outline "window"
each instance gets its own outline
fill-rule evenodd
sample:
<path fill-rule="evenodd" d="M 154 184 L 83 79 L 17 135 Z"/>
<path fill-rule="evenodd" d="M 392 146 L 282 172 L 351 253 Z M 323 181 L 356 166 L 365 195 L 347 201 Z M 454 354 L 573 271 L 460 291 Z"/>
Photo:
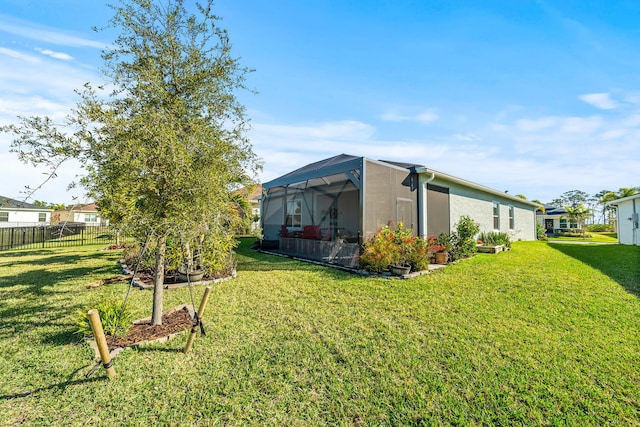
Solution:
<path fill-rule="evenodd" d="M 291 200 L 287 201 L 286 210 L 286 215 L 285 222 L 286 226 L 291 227 L 301 227 L 301 201 Z"/>
<path fill-rule="evenodd" d="M 514 230 L 515 228 L 515 210 L 514 206 L 509 206 L 509 228 L 510 230 Z"/>
<path fill-rule="evenodd" d="M 38 222 L 46 222 L 47 217 L 46 213 L 39 213 L 38 216 Z"/>
<path fill-rule="evenodd" d="M 9 212 L 0 212 L 0 222 L 8 222 Z"/>
<path fill-rule="evenodd" d="M 576 221 L 568 221 L 567 218 L 561 218 L 559 222 L 560 225 L 560 229 L 577 229 L 578 225 Z"/>
<path fill-rule="evenodd" d="M 89 223 L 96 223 L 97 221 L 97 214 L 84 214 L 84 222 Z"/>
<path fill-rule="evenodd" d="M 499 230 L 500 228 L 500 204 L 497 202 L 493 202 L 493 226 L 495 230 Z"/>

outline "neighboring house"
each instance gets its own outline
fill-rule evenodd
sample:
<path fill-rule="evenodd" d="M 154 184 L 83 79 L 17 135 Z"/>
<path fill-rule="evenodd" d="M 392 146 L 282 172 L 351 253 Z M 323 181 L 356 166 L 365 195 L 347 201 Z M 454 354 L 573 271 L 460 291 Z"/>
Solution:
<path fill-rule="evenodd" d="M 57 210 L 53 212 L 51 221 L 53 225 L 62 223 L 83 224 L 87 226 L 95 226 L 108 225 L 108 220 L 102 218 L 94 202 L 90 204 L 82 205 L 76 205 L 69 209 L 61 210 Z"/>
<path fill-rule="evenodd" d="M 9 227 L 20 227 L 45 226 L 50 224 L 52 209 L 46 208 L 32 204 L 1 196 L 0 197 L 0 227 L 4 228 Z"/>
<path fill-rule="evenodd" d="M 262 196 L 262 185 L 256 184 L 249 188 L 244 187 L 236 191 L 238 193 L 242 195 L 247 200 L 250 207 L 250 212 L 252 217 L 251 226 L 251 230 L 254 231 L 260 227 L 260 223 L 259 219 L 260 215 L 260 207 Z M 258 221 L 253 221 L 253 218 L 258 218 Z"/>
<path fill-rule="evenodd" d="M 631 245 L 640 245 L 640 193 L 632 196 L 627 197 L 611 201 L 606 205 L 616 207 L 617 215 L 617 228 L 618 240 L 620 244 Z"/>
<path fill-rule="evenodd" d="M 452 232 L 461 216 L 468 216 L 479 223 L 481 231 L 507 231 L 513 239 L 536 240 L 535 212 L 537 204 L 421 165 L 377 160 L 342 154 L 303 167 L 264 184 L 261 220 L 265 245 L 277 248 L 284 253 L 350 266 L 357 266 L 357 256 L 360 245 L 375 234 L 380 227 L 402 223 L 420 237 Z M 312 244 L 308 241 L 333 242 L 333 243 Z"/>
<path fill-rule="evenodd" d="M 555 235 L 570 231 L 578 231 L 578 223 L 574 220 L 569 219 L 567 210 L 563 207 L 557 207 L 550 205 L 544 205 L 544 211 L 541 210 L 537 211 L 536 216 L 537 220 L 544 228 L 547 234 L 551 234 Z"/>

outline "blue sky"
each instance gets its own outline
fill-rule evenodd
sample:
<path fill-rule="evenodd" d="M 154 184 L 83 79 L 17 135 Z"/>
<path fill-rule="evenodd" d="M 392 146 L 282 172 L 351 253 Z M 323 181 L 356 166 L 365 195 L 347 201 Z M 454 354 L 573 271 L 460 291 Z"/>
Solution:
<path fill-rule="evenodd" d="M 601 190 L 640 185 L 640 28 L 640 1 L 540 1 L 278 0 L 217 0 L 216 10 L 243 65 L 255 69 L 246 82 L 259 93 L 239 93 L 253 126 L 249 136 L 265 167 L 259 177 L 264 182 L 311 162 L 342 153 L 417 163 L 491 187 L 547 202 L 566 191 L 577 189 L 593 194 Z M 48 115 L 60 120 L 78 100 L 73 91 L 87 81 L 99 83 L 100 49 L 113 40 L 115 33 L 95 33 L 90 27 L 104 25 L 112 12 L 99 0 L 3 0 L 0 14 L 0 124 L 14 123 L 16 115 Z M 9 136 L 0 135 L 0 167 L 4 173 L 0 195 L 19 198 L 24 185 L 36 186 L 44 177 L 38 169 L 19 163 L 15 154 L 8 153 Z M 34 195 L 35 199 L 53 202 L 85 201 L 80 190 L 66 191 L 66 186 L 81 170 L 72 163 Z"/>

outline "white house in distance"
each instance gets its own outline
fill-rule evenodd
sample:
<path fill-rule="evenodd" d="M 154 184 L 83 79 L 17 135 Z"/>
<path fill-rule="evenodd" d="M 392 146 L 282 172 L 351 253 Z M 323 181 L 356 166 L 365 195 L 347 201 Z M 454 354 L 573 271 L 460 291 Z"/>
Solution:
<path fill-rule="evenodd" d="M 578 231 L 578 224 L 575 220 L 569 219 L 568 212 L 565 207 L 558 207 L 550 205 L 544 205 L 544 211 L 541 210 L 537 211 L 537 220 L 544 228 L 547 234 L 559 234 L 570 231 Z"/>
<path fill-rule="evenodd" d="M 640 246 L 640 194 L 635 195 L 619 199 L 607 203 L 608 206 L 615 206 L 617 211 L 617 228 L 618 240 L 620 244 L 631 245 L 636 245 Z"/>
<path fill-rule="evenodd" d="M 13 227 L 22 227 L 45 226 L 50 224 L 52 209 L 47 208 L 28 203 L 5 197 L 0 196 L 0 227 L 4 228 Z"/>
<path fill-rule="evenodd" d="M 79 224 L 83 224 L 87 226 L 93 226 L 108 225 L 108 220 L 102 218 L 98 209 L 97 208 L 95 203 L 91 203 L 84 205 L 76 205 L 69 209 L 61 210 L 57 210 L 53 212 L 51 219 L 52 224 L 68 223 Z"/>

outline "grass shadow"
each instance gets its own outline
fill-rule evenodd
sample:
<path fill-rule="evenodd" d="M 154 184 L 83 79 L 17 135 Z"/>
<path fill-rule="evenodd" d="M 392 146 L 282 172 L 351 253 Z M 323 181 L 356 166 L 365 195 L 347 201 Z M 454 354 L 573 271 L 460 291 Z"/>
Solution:
<path fill-rule="evenodd" d="M 640 298 L 640 247 L 621 245 L 594 245 L 566 244 L 554 243 L 549 246 L 598 270 L 611 278 L 621 285 L 628 292 Z"/>
<path fill-rule="evenodd" d="M 61 329 L 55 333 L 44 336 L 41 341 L 43 343 L 56 345 L 60 345 L 75 344 L 83 342 L 83 338 L 79 336 L 77 332 L 77 328 L 71 327 L 63 330 L 61 325 L 60 327 Z"/>
<path fill-rule="evenodd" d="M 2 265 L 8 267 L 19 265 L 27 265 L 40 266 L 54 264 L 73 264 L 88 259 L 106 258 L 112 256 L 112 254 L 107 252 L 99 252 L 81 255 L 77 254 L 61 255 L 57 254 L 53 251 L 31 251 L 18 255 L 20 257 L 27 255 L 38 258 L 26 259 L 12 262 Z M 12 257 L 16 259 L 15 252 Z M 0 256 L 0 262 L 2 259 Z"/>
<path fill-rule="evenodd" d="M 48 293 L 58 293 L 65 292 L 52 288 L 47 290 L 45 288 L 54 286 L 62 280 L 68 280 L 84 276 L 106 275 L 112 272 L 115 267 L 107 265 L 100 267 L 83 267 L 69 268 L 59 271 L 54 274 L 45 268 L 33 269 L 12 275 L 0 277 L 0 288 L 9 288 L 15 286 L 27 286 L 17 292 L 27 292 L 35 296 L 41 296 Z"/>
<path fill-rule="evenodd" d="M 61 392 L 66 390 L 70 386 L 96 382 L 97 380 L 86 377 L 79 379 L 71 379 L 80 371 L 90 366 L 91 365 L 86 365 L 77 369 L 69 375 L 67 380 L 44 387 L 4 395 L 0 395 L 0 400 L 10 400 L 28 397 L 41 392 L 49 392 L 54 391 Z M 108 377 L 103 378 L 108 380 Z"/>

